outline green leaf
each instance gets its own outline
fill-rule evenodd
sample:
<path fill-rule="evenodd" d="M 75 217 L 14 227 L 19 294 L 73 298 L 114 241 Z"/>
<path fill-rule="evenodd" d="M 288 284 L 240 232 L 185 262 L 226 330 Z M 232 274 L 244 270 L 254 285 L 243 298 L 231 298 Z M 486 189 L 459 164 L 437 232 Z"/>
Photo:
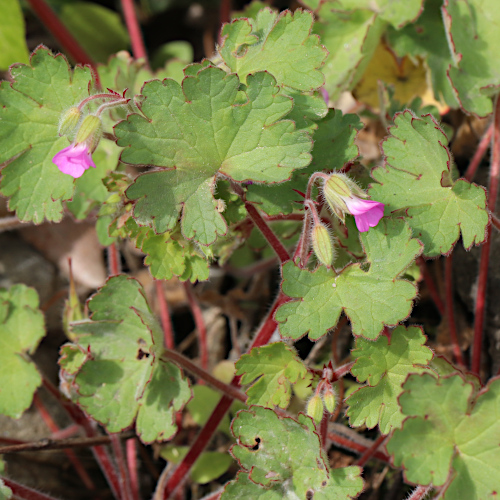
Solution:
<path fill-rule="evenodd" d="M 290 401 L 292 384 L 305 377 L 307 373 L 306 368 L 293 348 L 287 346 L 281 342 L 251 349 L 251 353 L 241 356 L 236 365 L 237 370 L 236 375 L 241 375 L 241 384 L 253 384 L 245 391 L 248 397 L 247 404 L 255 404 L 269 407 L 278 406 L 283 409 L 287 408 Z"/>
<path fill-rule="evenodd" d="M 0 367 L 0 413 L 17 419 L 30 406 L 35 392 L 41 383 L 41 377 L 35 366 L 26 354 L 32 354 L 45 334 L 43 313 L 38 309 L 39 301 L 36 291 L 21 284 L 11 286 L 10 290 L 0 289 Z"/>
<path fill-rule="evenodd" d="M 90 354 L 73 381 L 78 389 L 77 401 L 89 415 L 106 427 L 109 432 L 118 432 L 130 427 L 136 420 L 136 430 L 142 441 L 148 443 L 167 440 L 176 433 L 175 414 L 190 400 L 191 394 L 188 382 L 175 364 L 160 360 L 163 344 L 163 334 L 146 301 L 144 291 L 136 280 L 121 275 L 110 279 L 89 302 L 89 308 L 92 313 L 91 321 L 72 323 L 72 330 L 78 339 L 78 345 Z"/>
<path fill-rule="evenodd" d="M 354 10 L 369 10 L 379 15 L 381 19 L 390 23 L 396 28 L 401 28 L 408 23 L 414 21 L 421 13 L 423 6 L 423 0 L 407 0 L 403 3 L 399 0 L 335 0 L 330 2 L 332 8 L 334 7 L 339 10 L 351 11 Z"/>
<path fill-rule="evenodd" d="M 453 182 L 452 175 L 451 155 L 445 145 L 448 140 L 432 116 L 428 115 L 418 118 L 409 110 L 402 113 L 397 113 L 394 118 L 395 126 L 390 129 L 391 135 L 383 142 L 383 152 L 386 158 L 382 167 L 375 168 L 372 172 L 372 176 L 379 184 L 372 185 L 370 192 L 371 198 L 386 204 L 386 213 L 404 209 L 414 235 L 424 243 L 424 256 L 433 257 L 442 254 L 448 254 L 461 234 L 465 248 L 469 249 L 472 245 L 484 242 L 488 216 L 485 206 L 485 189 L 462 179 Z"/>
<path fill-rule="evenodd" d="M 2 171 L 0 191 L 4 196 L 10 197 L 9 208 L 15 211 L 20 220 L 41 223 L 45 218 L 51 221 L 60 221 L 62 217 L 62 200 L 69 200 L 73 196 L 74 180 L 71 176 L 61 173 L 52 160 L 55 154 L 68 145 L 68 139 L 58 136 L 58 126 L 61 113 L 71 106 L 88 96 L 91 83 L 91 73 L 89 68 L 76 67 L 72 73 L 64 56 L 53 56 L 46 47 L 40 47 L 31 55 L 31 66 L 17 65 L 11 68 L 10 73 L 13 80 L 12 85 L 5 81 L 0 84 L 0 163 L 9 163 Z"/>
<path fill-rule="evenodd" d="M 208 451 L 201 454 L 194 464 L 189 473 L 192 481 L 198 484 L 206 484 L 216 479 L 226 472 L 233 462 L 233 458 L 227 453 Z M 178 464 L 186 455 L 190 448 L 186 446 L 177 446 L 168 444 L 161 450 L 160 455 L 166 460 L 174 464 Z"/>
<path fill-rule="evenodd" d="M 500 378 L 492 379 L 484 389 L 472 400 L 473 386 L 457 374 L 438 380 L 429 374 L 410 376 L 403 387 L 404 391 L 399 400 L 404 414 L 408 416 L 400 430 L 396 430 L 387 445 L 388 452 L 393 455 L 395 465 L 404 467 L 407 480 L 417 484 L 438 486 L 445 485 L 440 494 L 444 500 L 479 500 L 495 497 L 498 491 L 498 471 L 500 467 L 500 423 L 498 416 L 500 405 Z"/>
<path fill-rule="evenodd" d="M 500 86 L 500 55 L 497 48 L 500 44 L 500 32 L 497 27 L 500 23 L 500 12 L 496 0 L 447 1 L 443 5 L 443 19 L 449 43 L 449 47 L 453 54 L 454 64 L 450 65 L 448 71 L 449 78 L 454 88 L 461 106 L 466 112 L 473 113 L 479 116 L 485 116 L 491 113 L 493 109 L 491 96 L 497 94 Z"/>
<path fill-rule="evenodd" d="M 121 158 L 124 162 L 141 165 L 149 164 L 174 170 L 161 170 L 141 175 L 127 191 L 127 197 L 136 201 L 133 215 L 140 225 L 149 226 L 159 233 L 173 229 L 182 211 L 181 227 L 183 236 L 205 245 L 213 243 L 218 236 L 226 233 L 226 224 L 218 209 L 213 195 L 215 175 L 219 172 L 239 182 L 250 180 L 261 182 L 281 182 L 289 178 L 294 169 L 306 166 L 310 160 L 311 139 L 306 132 L 294 130 L 293 122 L 280 119 L 292 109 L 292 99 L 280 94 L 273 77 L 267 72 L 249 76 L 246 91 L 238 91 L 239 83 L 236 74 L 228 75 L 218 68 L 206 67 L 194 77 L 185 77 L 182 87 L 172 80 L 147 82 L 142 91 L 146 98 L 142 110 L 148 119 L 135 114 L 115 127 L 119 146 L 125 147 Z"/>
<path fill-rule="evenodd" d="M 297 300 L 284 304 L 277 310 L 275 318 L 279 323 L 280 332 L 283 337 L 297 339 L 308 333 L 310 340 L 317 340 L 335 326 L 343 310 L 351 322 L 353 333 L 369 339 L 376 339 L 385 325 L 392 326 L 408 317 L 417 291 L 412 283 L 398 278 L 422 251 L 421 243 L 411 237 L 411 229 L 400 219 L 382 219 L 378 225 L 367 232 L 361 234 L 361 241 L 370 265 L 369 270 L 363 264 L 350 264 L 338 274 L 321 265 L 313 272 L 298 267 L 290 261 L 283 266 L 283 277 L 282 290 L 286 295 Z"/>
<path fill-rule="evenodd" d="M 430 71 L 430 76 L 436 100 L 444 100 L 450 107 L 458 108 L 458 101 L 447 75 L 448 68 L 452 62 L 452 58 L 449 48 L 443 23 L 441 8 L 443 4 L 443 0 L 425 0 L 424 11 L 417 21 L 399 30 L 389 27 L 387 35 L 391 48 L 396 52 L 397 56 L 402 57 L 408 55 L 414 58 L 418 56 L 425 57 Z"/>
<path fill-rule="evenodd" d="M 127 30 L 123 24 L 120 16 L 117 12 L 97 4 L 89 2 L 71 2 L 63 5 L 59 15 L 62 21 L 83 48 L 98 62 L 106 62 L 109 56 L 121 50 L 129 48 L 129 38 Z"/>
<path fill-rule="evenodd" d="M 236 480 L 227 485 L 221 500 L 240 498 L 308 498 L 307 492 L 312 490 L 315 500 L 346 500 L 354 497 L 362 490 L 361 467 L 349 467 L 330 470 L 327 457 L 322 450 L 319 437 L 311 419 L 300 413 L 297 421 L 289 417 L 279 418 L 272 410 L 253 405 L 248 411 L 241 411 L 233 421 L 232 428 L 238 443 L 232 447 L 231 452 L 248 475 L 240 473 Z"/>
<path fill-rule="evenodd" d="M 360 155 L 355 140 L 359 130 L 364 127 L 358 116 L 354 114 L 343 115 L 340 110 L 331 109 L 326 117 L 318 122 L 318 127 L 314 134 L 314 146 L 312 152 L 313 160 L 310 166 L 293 174 L 291 181 L 276 185 L 265 185 L 253 184 L 247 187 L 247 200 L 254 202 L 268 215 L 287 214 L 292 213 L 294 209 L 300 208 L 304 198 L 294 191 L 306 192 L 309 177 L 316 171 L 341 169 L 345 163 L 352 161 Z"/>
<path fill-rule="evenodd" d="M 400 428 L 404 418 L 397 400 L 402 391 L 402 385 L 410 373 L 421 373 L 428 369 L 427 366 L 433 355 L 431 350 L 424 346 L 426 339 L 420 327 L 409 327 L 399 326 L 391 333 L 390 342 L 386 336 L 380 336 L 374 343 L 361 338 L 356 339 L 356 348 L 352 352 L 352 356 L 356 361 L 351 371 L 359 382 L 368 382 L 368 386 L 362 387 L 352 394 L 347 401 L 349 407 L 346 413 L 352 427 L 358 427 L 364 425 L 371 429 L 378 424 L 382 434 L 388 434 L 395 428 Z"/>
<path fill-rule="evenodd" d="M 386 25 L 376 14 L 367 10 L 357 10 L 350 12 L 343 12 L 338 10 L 329 2 L 323 2 L 318 12 L 319 20 L 315 25 L 314 32 L 320 35 L 322 43 L 329 50 L 329 55 L 322 69 L 326 79 L 325 88 L 329 94 L 330 99 L 334 101 L 338 99 L 342 91 L 352 89 L 362 76 L 375 51 Z"/>
<path fill-rule="evenodd" d="M 174 60 L 184 63 L 184 66 L 189 63 L 193 62 L 193 47 L 189 42 L 183 41 L 172 41 L 174 42 L 169 42 L 162 45 L 156 50 L 151 60 L 152 69 L 159 69 L 165 66 L 168 62 L 172 62 Z"/>
<path fill-rule="evenodd" d="M 283 85 L 303 91 L 308 91 L 320 88 L 324 83 L 324 77 L 319 69 L 322 65 L 327 55 L 327 51 L 320 45 L 319 37 L 311 34 L 314 19 L 311 12 L 297 10 L 293 13 L 287 10 L 280 14 L 268 8 L 259 11 L 255 19 L 238 19 L 224 26 L 222 30 L 223 43 L 219 53 L 231 71 L 237 73 L 243 83 L 247 82 L 247 76 L 260 71 L 271 71 L 279 85 Z"/>
<path fill-rule="evenodd" d="M 2 47 L 0 54 L 0 70 L 5 70 L 13 63 L 29 63 L 29 53 L 25 37 L 25 28 L 23 14 L 18 0 L 0 0 L 0 11 L 2 15 L 0 23 L 0 47 Z"/>

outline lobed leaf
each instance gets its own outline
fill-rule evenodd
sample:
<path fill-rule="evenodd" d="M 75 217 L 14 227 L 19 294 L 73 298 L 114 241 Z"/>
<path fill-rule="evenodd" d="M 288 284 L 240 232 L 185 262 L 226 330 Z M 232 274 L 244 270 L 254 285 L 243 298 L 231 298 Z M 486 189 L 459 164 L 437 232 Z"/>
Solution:
<path fill-rule="evenodd" d="M 414 235 L 424 243 L 424 255 L 430 257 L 449 253 L 461 234 L 465 249 L 485 241 L 485 232 L 489 218 L 486 208 L 485 189 L 463 179 L 452 180 L 451 155 L 446 147 L 447 139 L 431 115 L 426 115 L 421 118 L 415 117 L 412 112 L 407 110 L 402 113 L 397 113 L 394 118 L 395 125 L 390 128 L 391 135 L 383 142 L 384 166 L 373 169 L 372 176 L 378 183 L 371 186 L 370 193 L 372 198 L 386 204 L 386 213 L 404 210 Z"/>
<path fill-rule="evenodd" d="M 0 367 L 0 414 L 6 415 L 13 418 L 19 418 L 24 411 L 30 406 L 35 392 L 41 383 L 41 377 L 36 367 L 30 360 L 27 354 L 32 354 L 45 334 L 43 313 L 39 309 L 39 300 L 36 291 L 22 284 L 12 285 L 9 290 L 0 288 Z"/>
<path fill-rule="evenodd" d="M 399 400 L 404 414 L 408 416 L 401 429 L 396 430 L 387 445 L 388 452 L 393 455 L 395 465 L 404 467 L 407 480 L 422 485 L 444 486 L 440 493 L 444 500 L 459 500 L 464 499 L 477 500 L 496 497 L 498 490 L 498 477 L 497 472 L 500 466 L 500 422 L 498 418 L 500 410 L 500 378 L 492 379 L 485 388 L 472 399 L 474 389 L 472 384 L 467 382 L 458 374 L 437 379 L 430 374 L 410 375 L 403 387 L 404 391 Z"/>
<path fill-rule="evenodd" d="M 1 194 L 10 198 L 9 209 L 15 211 L 20 221 L 32 221 L 39 224 L 45 219 L 59 222 L 62 218 L 62 201 L 71 199 L 74 188 L 74 179 L 70 176 L 62 173 L 52 161 L 54 155 L 69 144 L 67 138 L 58 136 L 58 127 L 61 113 L 89 95 L 89 89 L 92 84 L 90 68 L 77 67 L 72 72 L 66 59 L 61 55 L 54 56 L 47 48 L 41 46 L 32 53 L 29 66 L 21 64 L 12 66 L 10 72 L 12 83 L 3 80 L 0 85 L 0 163 L 8 163 L 3 169 L 0 190 Z"/>
<path fill-rule="evenodd" d="M 261 71 L 271 71 L 276 80 L 278 85 L 282 85 L 303 91 L 308 91 L 320 88 L 324 83 L 324 77 L 319 69 L 322 65 L 328 53 L 320 43 L 319 37 L 311 34 L 314 19 L 311 12 L 301 10 L 297 10 L 293 13 L 287 10 L 279 14 L 267 7 L 258 12 L 255 19 L 237 19 L 223 26 L 222 33 L 223 40 L 220 54 L 231 71 L 237 73 L 243 83 L 247 82 L 248 75 Z"/>
<path fill-rule="evenodd" d="M 453 63 L 449 65 L 448 76 L 453 86 L 461 106 L 466 112 L 482 116 L 489 115 L 493 109 L 491 96 L 497 94 L 500 86 L 500 56 L 497 48 L 500 43 L 500 33 L 497 27 L 500 23 L 500 12 L 496 0 L 463 0 L 453 1 L 445 0 L 443 7 L 443 19 L 450 50 L 453 57 Z"/>
<path fill-rule="evenodd" d="M 421 373 L 428 370 L 428 364 L 433 355 L 431 350 L 425 346 L 426 338 L 420 327 L 409 327 L 399 326 L 391 333 L 390 340 L 385 336 L 380 336 L 374 343 L 361 338 L 356 339 L 356 347 L 352 352 L 352 356 L 356 360 L 351 372 L 359 382 L 368 382 L 368 386 L 362 387 L 353 393 L 347 400 L 349 407 L 346 413 L 352 427 L 358 427 L 364 425 L 371 429 L 378 424 L 382 434 L 388 434 L 395 428 L 399 428 L 405 418 L 398 403 L 398 398 L 403 391 L 402 386 L 410 373 Z"/>
<path fill-rule="evenodd" d="M 288 406 L 291 396 L 291 387 L 300 379 L 304 379 L 308 372 L 304 365 L 293 348 L 286 346 L 283 342 L 279 342 L 260 347 L 253 348 L 250 353 L 242 356 L 236 364 L 236 375 L 241 375 L 241 384 L 253 384 L 247 390 L 247 404 L 271 407 L 278 406 L 284 409 Z"/>
<path fill-rule="evenodd" d="M 141 108 L 148 119 L 133 114 L 115 127 L 119 145 L 125 147 L 121 158 L 124 162 L 141 165 L 150 164 L 172 170 L 160 170 L 141 175 L 127 191 L 127 196 L 136 202 L 133 214 L 139 224 L 152 227 L 158 233 L 173 229 L 182 211 L 181 227 L 183 235 L 204 245 L 212 244 L 218 236 L 226 233 L 226 224 L 218 209 L 214 195 L 215 175 L 219 172 L 237 181 L 281 182 L 289 178 L 294 169 L 306 166 L 310 160 L 311 139 L 306 132 L 294 130 L 294 122 L 281 120 L 292 108 L 292 99 L 280 94 L 273 76 L 264 72 L 249 76 L 246 91 L 239 91 L 239 81 L 236 75 L 228 75 L 222 70 L 209 66 L 184 79 L 182 87 L 172 80 L 147 82 L 143 90 L 145 100 Z"/>
<path fill-rule="evenodd" d="M 119 432 L 135 423 L 137 432 L 142 441 L 148 443 L 167 440 L 176 432 L 175 414 L 187 403 L 191 396 L 190 386 L 177 365 L 161 360 L 163 338 L 161 328 L 153 316 L 145 298 L 144 290 L 135 279 L 120 275 L 110 279 L 89 302 L 89 308 L 92 313 L 91 320 L 72 324 L 72 331 L 77 337 L 79 347 L 89 354 L 74 378 L 74 384 L 77 390 L 77 401 L 89 415 L 106 427 L 109 432 Z"/>
<path fill-rule="evenodd" d="M 339 274 L 320 265 L 314 272 L 297 267 L 293 262 L 286 263 L 282 268 L 283 277 L 282 290 L 287 296 L 298 299 L 283 305 L 276 311 L 275 318 L 279 324 L 280 332 L 284 337 L 298 339 L 308 333 L 310 340 L 317 340 L 335 327 L 342 311 L 347 315 L 351 322 L 354 335 L 372 339 L 376 339 L 385 325 L 392 326 L 408 317 L 417 291 L 415 285 L 399 277 L 422 251 L 422 245 L 416 240 L 411 238 L 411 229 L 402 219 L 383 219 L 376 227 L 365 233 L 361 233 L 361 241 L 370 267 L 367 272 L 362 264 L 349 264 Z"/>
<path fill-rule="evenodd" d="M 330 470 L 327 458 L 322 450 L 319 438 L 311 418 L 299 413 L 298 421 L 288 417 L 280 418 L 271 410 L 253 405 L 248 411 L 241 411 L 233 421 L 232 429 L 238 443 L 231 448 L 231 452 L 245 471 L 239 473 L 236 479 L 227 485 L 220 499 L 225 500 L 239 498 L 263 498 L 272 500 L 280 498 L 308 498 L 310 495 L 319 500 L 345 500 L 356 497 L 361 491 L 363 487 L 360 468 L 355 466 Z"/>

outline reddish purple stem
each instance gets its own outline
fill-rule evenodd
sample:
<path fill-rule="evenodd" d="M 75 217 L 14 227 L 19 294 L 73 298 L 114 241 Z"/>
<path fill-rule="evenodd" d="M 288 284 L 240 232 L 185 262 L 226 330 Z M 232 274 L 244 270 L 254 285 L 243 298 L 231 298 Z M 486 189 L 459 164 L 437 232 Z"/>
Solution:
<path fill-rule="evenodd" d="M 208 357 L 207 336 L 207 332 L 201 308 L 193 292 L 192 285 L 187 281 L 183 283 L 191 310 L 193 315 L 198 335 L 200 356 L 201 358 L 201 366 L 203 370 L 208 370 Z"/>
<path fill-rule="evenodd" d="M 474 339 L 472 350 L 472 356 L 471 371 L 475 374 L 479 375 L 480 371 L 483 339 L 484 319 L 487 281 L 491 242 L 491 224 L 488 224 L 486 231 L 486 240 L 482 247 L 481 252 L 478 283 L 475 307 Z M 492 150 L 490 170 L 490 176 L 488 200 L 488 207 L 490 212 L 494 213 L 497 199 L 500 176 L 500 99 L 497 97 L 495 104 L 494 126 L 492 144 Z"/>
<path fill-rule="evenodd" d="M 488 128 L 486 132 L 482 138 L 466 171 L 464 175 L 464 178 L 471 182 L 473 179 L 481 162 L 485 155 L 487 150 L 490 145 L 491 140 L 493 131 L 493 122 Z"/>
<path fill-rule="evenodd" d="M 425 498 L 425 496 L 434 488 L 431 486 L 419 486 L 417 487 L 416 487 L 408 498 L 407 500 L 421 500 Z"/>
<path fill-rule="evenodd" d="M 191 468 L 205 448 L 214 434 L 222 419 L 229 409 L 233 400 L 231 397 L 225 395 L 221 399 L 197 437 L 187 454 L 174 471 L 167 482 L 163 494 L 163 499 L 165 500 L 171 497 L 180 486 L 184 483 Z M 252 344 L 249 349 L 267 344 L 277 327 L 277 323 L 274 318 L 274 314 L 279 306 L 291 300 L 283 294 L 280 293 L 265 321 L 256 335 Z M 240 376 L 235 376 L 230 384 L 239 389 Z"/>
<path fill-rule="evenodd" d="M 147 54 L 144 43 L 133 0 L 121 0 L 121 3 L 126 25 L 130 36 L 133 54 L 136 59 L 143 58 L 147 66 L 149 65 Z"/>
<path fill-rule="evenodd" d="M 465 367 L 465 363 L 461 349 L 459 344 L 455 320 L 453 294 L 452 257 L 453 254 L 451 254 L 445 258 L 445 280 L 446 302 L 446 311 L 452 347 L 456 363 L 461 367 Z"/>
<path fill-rule="evenodd" d="M 370 447 L 365 450 L 355 463 L 357 466 L 364 467 L 367 462 L 374 456 L 379 448 L 386 439 L 388 437 L 385 435 L 380 435 Z"/>
<path fill-rule="evenodd" d="M 417 257 L 417 263 L 419 266 L 421 272 L 430 294 L 440 314 L 444 317 L 445 311 L 445 307 L 441 297 L 438 291 L 434 281 L 430 273 L 426 263 L 423 257 Z"/>
<path fill-rule="evenodd" d="M 156 293 L 159 307 L 160 311 L 160 316 L 163 330 L 164 334 L 164 340 L 165 346 L 169 349 L 174 349 L 175 345 L 173 328 L 168 308 L 168 306 L 162 284 L 160 280 L 155 280 Z"/>
<path fill-rule="evenodd" d="M 4 477 L 0 477 L 0 479 L 4 482 L 6 486 L 10 488 L 15 498 L 23 500 L 58 500 L 53 497 L 43 493 L 37 491 L 22 485 L 10 479 Z"/>

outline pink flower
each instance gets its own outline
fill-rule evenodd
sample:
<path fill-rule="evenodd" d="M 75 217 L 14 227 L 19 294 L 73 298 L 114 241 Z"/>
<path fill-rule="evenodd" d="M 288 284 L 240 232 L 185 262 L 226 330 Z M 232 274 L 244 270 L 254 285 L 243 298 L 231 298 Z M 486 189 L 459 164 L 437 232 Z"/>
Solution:
<path fill-rule="evenodd" d="M 75 178 L 81 177 L 85 171 L 91 166 L 95 168 L 88 146 L 84 143 L 80 143 L 76 145 L 72 144 L 59 152 L 52 159 L 53 163 L 58 167 L 61 172 L 72 176 Z"/>
<path fill-rule="evenodd" d="M 384 204 L 373 200 L 366 200 L 353 196 L 349 197 L 342 197 L 350 213 L 354 215 L 357 228 L 360 232 L 364 232 L 368 231 L 370 227 L 375 227 L 383 216 L 384 212 Z"/>

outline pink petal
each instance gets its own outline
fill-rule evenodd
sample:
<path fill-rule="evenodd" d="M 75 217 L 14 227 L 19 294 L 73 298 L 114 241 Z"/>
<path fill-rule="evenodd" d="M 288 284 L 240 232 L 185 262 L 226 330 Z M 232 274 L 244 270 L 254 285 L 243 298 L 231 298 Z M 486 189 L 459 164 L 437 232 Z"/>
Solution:
<path fill-rule="evenodd" d="M 72 144 L 59 152 L 53 157 L 52 161 L 59 169 L 63 173 L 70 175 L 75 178 L 78 178 L 91 166 L 95 168 L 92 158 L 87 146 L 83 143 L 76 145 L 76 146 Z"/>
<path fill-rule="evenodd" d="M 373 200 L 365 200 L 355 197 L 350 198 L 345 198 L 344 201 L 345 201 L 350 213 L 355 216 L 356 224 L 360 232 L 364 232 L 368 231 L 370 227 L 375 227 L 383 216 L 384 210 L 384 204 Z"/>

